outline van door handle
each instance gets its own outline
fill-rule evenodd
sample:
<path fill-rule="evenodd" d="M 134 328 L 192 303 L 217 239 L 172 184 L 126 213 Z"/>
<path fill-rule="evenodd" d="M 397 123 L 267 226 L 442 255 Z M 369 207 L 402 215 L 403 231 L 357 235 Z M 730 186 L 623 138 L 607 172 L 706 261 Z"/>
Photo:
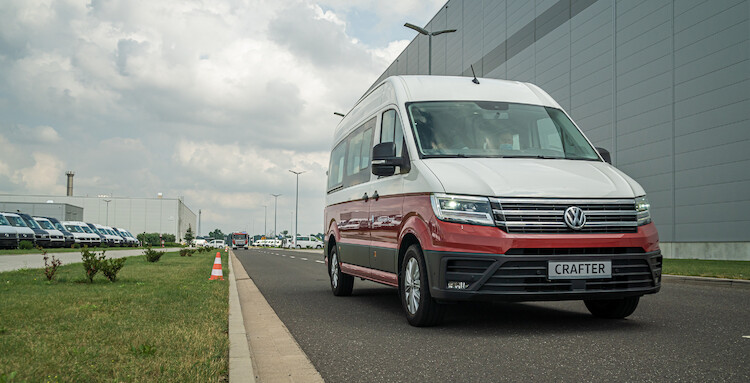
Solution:
<path fill-rule="evenodd" d="M 367 202 L 369 198 L 368 197 L 367 193 L 365 192 L 364 196 L 363 197 L 364 201 Z"/>
<path fill-rule="evenodd" d="M 377 191 L 375 191 L 372 198 L 373 198 L 377 201 L 379 199 L 379 195 Z"/>

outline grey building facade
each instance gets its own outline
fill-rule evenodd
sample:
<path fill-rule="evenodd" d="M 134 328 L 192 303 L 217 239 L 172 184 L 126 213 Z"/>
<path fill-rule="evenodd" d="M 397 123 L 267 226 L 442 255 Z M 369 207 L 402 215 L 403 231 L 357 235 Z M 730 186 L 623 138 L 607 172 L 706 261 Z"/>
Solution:
<path fill-rule="evenodd" d="M 46 205 L 46 201 L 53 201 L 52 205 L 58 205 L 67 204 L 82 207 L 82 213 L 75 220 L 123 228 L 136 235 L 144 232 L 149 233 L 161 233 L 174 234 L 178 240 L 183 239 L 186 232 L 190 226 L 195 236 L 197 217 L 179 198 L 143 198 L 109 197 L 59 196 L 17 195 L 6 195 L 0 194 L 0 200 L 6 206 L 18 206 L 25 205 L 31 208 L 38 205 Z"/>
<path fill-rule="evenodd" d="M 429 31 L 457 28 L 457 32 L 432 37 L 432 75 L 470 76 L 472 65 L 477 76 L 531 82 L 543 88 L 565 108 L 594 144 L 611 151 L 613 164 L 637 180 L 648 193 L 665 256 L 676 258 L 728 259 L 750 260 L 750 77 L 750 0 L 449 0 L 425 27 Z M 428 38 L 418 34 L 374 84 L 391 75 L 428 73 Z"/>
<path fill-rule="evenodd" d="M 75 206 L 65 203 L 45 203 L 15 202 L 0 202 L 0 211 L 7 212 L 16 212 L 18 211 L 39 217 L 48 217 L 55 218 L 62 221 L 80 221 L 83 216 L 83 207 Z"/>

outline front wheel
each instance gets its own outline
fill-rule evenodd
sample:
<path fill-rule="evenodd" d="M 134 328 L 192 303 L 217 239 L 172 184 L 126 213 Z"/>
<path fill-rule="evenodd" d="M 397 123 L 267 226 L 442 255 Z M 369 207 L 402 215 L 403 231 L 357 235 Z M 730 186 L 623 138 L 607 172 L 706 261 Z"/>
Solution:
<path fill-rule="evenodd" d="M 611 319 L 622 319 L 632 314 L 635 310 L 639 302 L 639 296 L 619 299 L 605 300 L 585 300 L 584 303 L 591 314 L 597 317 Z"/>
<path fill-rule="evenodd" d="M 399 285 L 400 295 L 403 307 L 406 312 L 408 322 L 413 326 L 419 327 L 432 326 L 437 324 L 441 321 L 445 311 L 445 306 L 440 304 L 433 299 L 430 294 L 426 268 L 421 249 L 416 245 L 412 245 L 407 250 L 403 260 Z"/>
<path fill-rule="evenodd" d="M 329 273 L 332 291 L 335 296 L 350 296 L 353 290 L 354 277 L 350 275 L 345 274 L 341 271 L 340 262 L 335 248 L 331 250 L 329 258 Z"/>

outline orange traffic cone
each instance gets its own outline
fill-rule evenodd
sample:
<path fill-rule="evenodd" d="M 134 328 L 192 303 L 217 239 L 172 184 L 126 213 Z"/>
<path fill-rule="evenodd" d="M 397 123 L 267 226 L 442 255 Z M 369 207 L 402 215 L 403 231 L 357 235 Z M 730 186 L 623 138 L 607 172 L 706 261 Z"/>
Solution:
<path fill-rule="evenodd" d="M 217 252 L 212 271 L 209 280 L 218 280 L 216 279 L 224 280 L 223 275 L 221 260 L 220 252 Z"/>

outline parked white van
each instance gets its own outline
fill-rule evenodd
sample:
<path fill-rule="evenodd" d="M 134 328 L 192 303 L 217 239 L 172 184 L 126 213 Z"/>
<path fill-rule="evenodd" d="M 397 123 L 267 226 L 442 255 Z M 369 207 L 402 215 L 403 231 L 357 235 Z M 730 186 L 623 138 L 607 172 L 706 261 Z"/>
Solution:
<path fill-rule="evenodd" d="M 123 238 L 114 232 L 110 227 L 93 223 L 94 227 L 96 228 L 98 232 L 105 236 L 105 238 L 110 246 L 114 246 L 118 247 L 123 245 Z"/>
<path fill-rule="evenodd" d="M 15 229 L 5 217 L 4 215 L 0 214 L 0 248 L 11 249 L 17 248 L 19 243 L 17 230 Z"/>
<path fill-rule="evenodd" d="M 473 300 L 531 301 L 583 300 L 593 316 L 622 319 L 634 312 L 641 296 L 658 292 L 661 285 L 661 256 L 657 231 L 651 220 L 646 193 L 638 183 L 608 163 L 607 151 L 595 149 L 558 103 L 536 85 L 511 81 L 432 76 L 400 76 L 387 78 L 367 93 L 341 121 L 334 134 L 328 176 L 325 213 L 326 259 L 333 295 L 351 295 L 355 276 L 397 287 L 409 323 L 418 327 L 439 323 L 447 302 Z"/>
<path fill-rule="evenodd" d="M 87 245 L 85 246 L 93 247 L 101 245 L 101 238 L 98 234 L 93 232 L 86 223 L 78 221 L 64 221 L 62 223 L 64 227 L 74 235 L 76 242 L 82 246 Z"/>

